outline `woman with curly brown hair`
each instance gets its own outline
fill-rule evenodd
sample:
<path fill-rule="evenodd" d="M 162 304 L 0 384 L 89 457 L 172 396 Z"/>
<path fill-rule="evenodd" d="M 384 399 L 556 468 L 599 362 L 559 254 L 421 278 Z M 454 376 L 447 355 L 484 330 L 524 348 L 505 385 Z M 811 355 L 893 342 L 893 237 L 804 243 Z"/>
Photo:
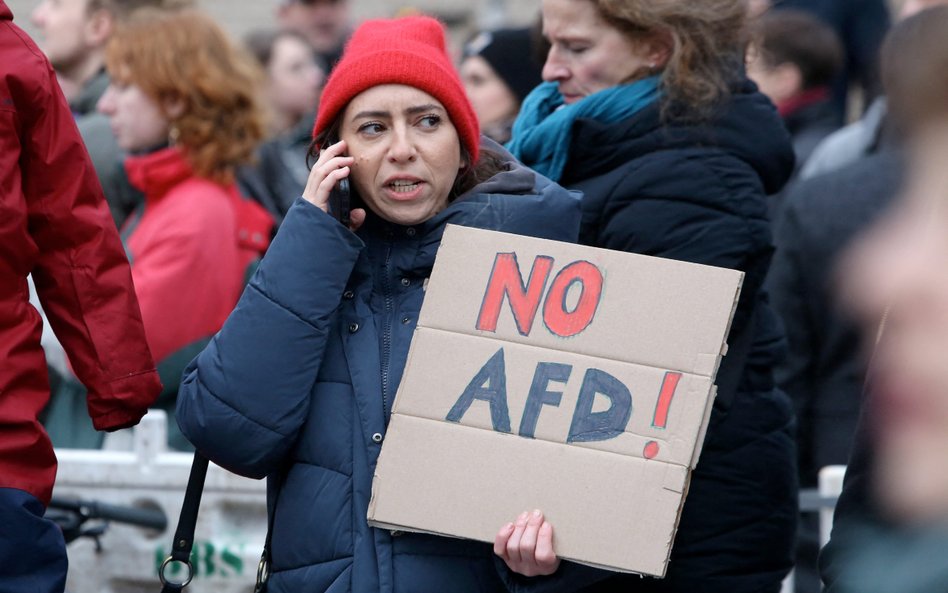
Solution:
<path fill-rule="evenodd" d="M 543 30 L 551 45 L 543 73 L 544 82 L 527 97 L 514 129 L 510 150 L 526 164 L 568 188 L 584 191 L 581 242 L 589 245 L 742 270 L 746 275 L 728 343 L 730 348 L 718 374 L 718 392 L 702 455 L 692 480 L 665 580 L 618 576 L 589 590 L 601 591 L 737 593 L 776 592 L 789 569 L 797 514 L 797 490 L 791 404 L 775 387 L 771 370 L 783 351 L 783 335 L 762 289 L 772 250 L 765 196 L 781 188 L 793 169 L 793 151 L 774 106 L 744 77 L 746 0 L 542 0 Z"/>
<path fill-rule="evenodd" d="M 255 94 L 260 76 L 254 62 L 240 53 L 210 17 L 193 10 L 167 12 L 146 10 L 137 14 L 115 34 L 107 49 L 107 64 L 112 83 L 97 106 L 108 117 L 119 145 L 130 154 L 124 164 L 131 183 L 145 194 L 144 205 L 129 218 L 122 230 L 149 343 L 166 387 L 159 405 L 171 411 L 183 367 L 224 323 L 242 291 L 248 267 L 267 247 L 272 221 L 265 211 L 240 196 L 233 180 L 236 167 L 248 161 L 265 130 Z M 172 445 L 187 446 L 176 431 L 170 438 Z"/>

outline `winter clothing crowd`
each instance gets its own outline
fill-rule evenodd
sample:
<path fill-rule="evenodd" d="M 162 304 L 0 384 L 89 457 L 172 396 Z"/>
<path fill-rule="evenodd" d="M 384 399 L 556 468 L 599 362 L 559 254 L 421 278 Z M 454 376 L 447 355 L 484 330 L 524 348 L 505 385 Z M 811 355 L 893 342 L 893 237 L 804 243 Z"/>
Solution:
<path fill-rule="evenodd" d="M 0 453 L 0 593 L 63 593 L 68 558 L 60 529 L 43 515 L 54 489 L 57 448 L 100 448 L 107 432 L 133 427 L 151 407 L 168 412 L 170 447 L 198 451 L 227 470 L 268 482 L 270 592 L 779 592 L 792 569 L 800 593 L 948 591 L 946 445 L 948 438 L 948 295 L 948 223 L 939 201 L 948 195 L 948 5 L 945 0 L 906 0 L 893 11 L 881 1 L 745 0 L 541 0 L 531 26 L 460 33 L 421 13 L 352 23 L 347 0 L 279 0 L 274 9 L 279 26 L 234 39 L 189 0 L 40 0 L 30 15 L 39 41 L 27 37 L 0 0 Z M 532 508 L 498 526 L 494 544 L 378 529 L 365 522 L 373 476 L 441 237 L 448 223 L 740 270 L 745 273 L 700 460 L 694 471 L 665 578 L 643 578 L 561 560 L 556 553 L 555 522 Z M 820 552 L 815 514 L 799 513 L 799 489 L 815 487 L 821 467 L 849 464 L 831 543 Z M 352 209 L 343 214 L 333 197 L 345 180 Z"/>

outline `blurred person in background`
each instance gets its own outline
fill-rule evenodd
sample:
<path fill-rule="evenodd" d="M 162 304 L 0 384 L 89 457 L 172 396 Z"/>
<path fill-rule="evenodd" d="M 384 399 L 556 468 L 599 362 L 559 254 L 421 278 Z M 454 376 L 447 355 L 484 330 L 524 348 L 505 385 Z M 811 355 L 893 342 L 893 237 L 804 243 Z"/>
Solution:
<path fill-rule="evenodd" d="M 90 154 L 115 222 L 118 227 L 141 200 L 141 195 L 129 186 L 121 165 L 123 155 L 110 131 L 107 118 L 96 112 L 95 107 L 110 81 L 105 68 L 105 49 L 117 26 L 135 10 L 145 6 L 174 8 L 190 4 L 189 0 L 41 0 L 31 14 L 31 20 L 40 32 L 40 45 L 52 64 L 64 89 L 73 89 L 66 95 L 77 122 L 81 136 Z"/>
<path fill-rule="evenodd" d="M 235 167 L 248 161 L 265 130 L 256 92 L 260 74 L 251 58 L 239 52 L 219 27 L 206 15 L 193 9 L 169 12 L 143 8 L 135 13 L 111 38 L 105 57 L 112 83 L 99 101 L 98 109 L 108 117 L 119 146 L 130 155 L 124 162 L 130 181 L 146 196 L 143 205 L 134 212 L 122 229 L 147 337 L 165 387 L 157 405 L 171 414 L 182 370 L 223 324 L 243 289 L 249 265 L 262 254 L 269 240 L 272 219 L 260 206 L 239 196 L 234 180 Z M 75 416 L 80 391 L 69 383 L 52 400 L 47 423 L 55 445 L 96 448 L 102 440 Z M 188 448 L 172 421 L 169 425 L 169 443 L 176 448 Z"/>
<path fill-rule="evenodd" d="M 880 150 L 885 148 L 891 141 L 887 124 L 887 106 L 885 97 L 881 96 L 874 99 L 861 118 L 828 136 L 818 145 L 800 171 L 800 178 L 805 179 L 840 169 Z M 945 4 L 947 0 L 903 0 L 897 13 L 899 20 L 904 20 L 927 8 Z"/>
<path fill-rule="evenodd" d="M 498 143 L 505 143 L 510 139 L 513 122 L 519 112 L 522 101 L 542 80 L 541 76 L 542 62 L 534 59 L 535 36 L 539 34 L 529 28 L 482 31 L 464 46 L 460 72 L 468 96 L 476 112 L 484 134 Z"/>
<path fill-rule="evenodd" d="M 890 26 L 891 19 L 887 0 L 771 0 L 773 10 L 795 9 L 809 12 L 833 28 L 843 45 L 845 58 L 841 75 L 837 77 L 834 86 L 834 101 L 839 124 L 844 123 L 849 107 L 850 87 L 859 88 L 863 108 L 867 107 L 879 92 L 878 53 L 882 40 Z"/>
<path fill-rule="evenodd" d="M 327 70 L 331 70 L 342 54 L 344 44 L 350 33 L 349 0 L 279 0 L 276 15 L 278 24 L 281 29 L 290 29 L 299 31 L 310 43 Z"/>
<path fill-rule="evenodd" d="M 514 127 L 510 149 L 521 161 L 569 188 L 584 192 L 580 241 L 588 245 L 741 270 L 746 274 L 728 342 L 730 347 L 718 373 L 718 390 L 700 463 L 693 475 L 666 577 L 660 580 L 619 574 L 587 591 L 776 593 L 790 568 L 797 513 L 797 489 L 792 407 L 784 394 L 775 388 L 772 369 L 783 353 L 783 337 L 762 287 L 772 253 L 766 194 L 778 191 L 792 174 L 794 158 L 789 138 L 771 102 L 744 75 L 746 0 L 710 0 L 702 2 L 640 2 L 632 0 L 542 0 L 543 32 L 552 45 L 543 71 L 544 83 L 526 98 Z"/>
<path fill-rule="evenodd" d="M 848 459 L 863 397 L 866 363 L 861 353 L 859 328 L 847 311 L 840 306 L 833 294 L 833 276 L 840 256 L 855 238 L 885 211 L 897 194 L 903 178 L 902 153 L 894 144 L 839 170 L 794 183 L 781 196 L 774 228 L 775 253 L 767 283 L 773 306 L 781 316 L 788 341 L 788 354 L 776 369 L 776 378 L 781 388 L 789 394 L 797 412 L 800 484 L 804 488 L 816 488 L 820 469 L 828 465 L 845 464 Z M 799 593 L 821 591 L 815 564 L 819 547 L 819 518 L 816 512 L 802 515 L 794 577 L 796 589 Z"/>
<path fill-rule="evenodd" d="M 948 277 L 944 274 L 948 260 L 948 104 L 948 7 L 936 7 L 917 14 L 895 29 L 887 41 L 881 71 L 889 93 L 891 111 L 907 138 L 907 184 L 894 208 L 863 237 L 845 261 L 843 295 L 863 325 L 866 343 L 873 350 L 863 414 L 834 520 L 832 537 L 821 557 L 821 569 L 829 593 L 925 593 L 948 590 L 948 565 L 944 554 L 948 541 L 948 364 Z M 896 63 L 888 63 L 888 55 L 903 57 Z"/>
<path fill-rule="evenodd" d="M 306 38 L 296 30 L 261 30 L 250 33 L 245 39 L 246 45 L 266 72 L 265 91 L 271 119 L 270 139 L 260 147 L 254 169 L 266 195 L 265 200 L 260 200 L 272 214 L 277 222 L 281 221 L 295 200 L 301 195 L 309 174 L 306 159 L 315 113 L 326 72 Z"/>
<path fill-rule="evenodd" d="M 313 135 L 318 155 L 302 197 L 295 202 L 233 314 L 187 370 L 178 399 L 178 423 L 197 449 L 223 468 L 254 478 L 268 477 L 272 534 L 270 590 L 347 593 L 406 591 L 414 593 L 486 593 L 576 590 L 572 577 L 593 569 L 559 561 L 553 554 L 553 528 L 538 513 L 500 531 L 519 558 L 496 558 L 489 543 L 370 527 L 366 521 L 372 478 L 438 247 L 448 223 L 558 240 L 575 241 L 580 221 L 579 198 L 520 164 L 501 146 L 480 135 L 477 118 L 447 51 L 443 25 L 426 16 L 364 22 L 355 32 L 323 91 Z M 329 207 L 330 193 L 343 178 L 351 183 L 352 211 L 347 227 Z"/>
<path fill-rule="evenodd" d="M 758 18 L 773 6 L 770 0 L 747 0 L 748 12 L 748 19 L 754 19 Z"/>
<path fill-rule="evenodd" d="M 62 593 L 68 568 L 63 532 L 43 515 L 52 493 L 58 463 L 51 443 L 38 418 L 51 395 L 46 363 L 40 341 L 42 320 L 30 302 L 26 276 L 32 272 L 39 296 L 78 376 L 89 391 L 78 413 L 90 417 L 94 429 L 112 431 L 137 424 L 161 389 L 148 346 L 128 263 L 96 177 L 50 63 L 22 30 L 12 23 L 12 11 L 0 0 L 0 212 L 0 436 L 0 588 L 6 593 Z"/>
<path fill-rule="evenodd" d="M 841 68 L 843 60 L 843 49 L 834 31 L 814 16 L 799 10 L 768 11 L 753 23 L 747 70 L 748 76 L 775 104 L 791 136 L 798 168 L 804 163 L 820 141 L 840 126 L 832 98 L 832 84 Z"/>
<path fill-rule="evenodd" d="M 863 400 L 867 368 L 857 319 L 834 298 L 835 271 L 845 250 L 891 206 L 903 182 L 905 165 L 902 147 L 904 136 L 912 134 L 911 100 L 945 76 L 932 69 L 932 80 L 909 76 L 932 58 L 927 54 L 914 53 L 918 48 L 900 41 L 919 22 L 908 18 L 896 24 L 882 50 L 883 89 L 889 99 L 885 117 L 886 132 L 873 152 L 841 168 L 798 182 L 785 192 L 775 227 L 776 254 L 768 281 L 773 304 L 783 319 L 789 344 L 789 354 L 777 370 L 778 383 L 789 393 L 797 411 L 801 486 L 815 489 L 820 468 L 848 462 Z M 798 591 L 820 591 L 816 562 L 819 543 L 818 516 L 810 514 L 803 516 L 795 578 Z"/>
<path fill-rule="evenodd" d="M 314 107 L 318 104 L 319 94 L 326 75 L 325 66 L 317 61 L 312 47 L 304 36 L 295 30 L 263 30 L 250 33 L 245 39 L 245 44 L 266 72 L 265 92 L 270 116 L 270 136 L 284 134 L 304 123 L 308 124 L 310 132 L 314 116 Z"/>

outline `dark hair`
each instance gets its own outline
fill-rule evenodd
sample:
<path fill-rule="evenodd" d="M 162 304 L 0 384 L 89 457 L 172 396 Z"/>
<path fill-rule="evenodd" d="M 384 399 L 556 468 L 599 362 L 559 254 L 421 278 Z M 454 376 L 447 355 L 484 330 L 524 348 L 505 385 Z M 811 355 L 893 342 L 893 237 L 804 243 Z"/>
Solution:
<path fill-rule="evenodd" d="M 731 84 L 740 76 L 746 44 L 746 27 L 747 11 L 746 0 L 586 0 L 594 3 L 603 19 L 636 43 L 654 34 L 668 35 L 672 42 L 670 57 L 661 72 L 662 112 L 664 118 L 702 119 L 712 114 L 713 108 L 729 95 Z"/>
<path fill-rule="evenodd" d="M 450 202 L 501 172 L 509 170 L 509 166 L 502 155 L 489 149 L 481 148 L 478 161 L 472 166 L 465 167 L 458 173 L 449 195 Z M 341 125 L 341 115 L 336 120 L 311 141 L 307 154 L 307 164 L 310 169 L 318 158 L 321 147 L 331 145 L 339 140 L 339 132 Z M 471 162 L 471 153 L 461 144 L 461 159 L 467 162 Z M 358 201 L 353 190 L 354 201 Z"/>
<path fill-rule="evenodd" d="M 312 47 L 307 37 L 298 31 L 290 29 L 259 29 L 250 32 L 244 37 L 243 41 L 250 54 L 256 58 L 262 67 L 267 68 L 272 58 L 274 49 L 278 41 L 285 38 L 293 38 L 301 42 L 308 47 Z M 314 52 L 314 56 L 318 63 L 323 60 Z M 324 65 L 319 63 L 321 68 L 325 70 Z"/>
<path fill-rule="evenodd" d="M 781 9 L 766 13 L 757 20 L 752 29 L 752 40 L 755 44 L 760 58 L 769 70 L 786 63 L 794 64 L 801 71 L 803 91 L 830 84 L 842 68 L 844 56 L 844 50 L 834 30 L 816 17 L 801 10 Z"/>
<path fill-rule="evenodd" d="M 897 124 L 914 128 L 923 125 L 933 117 L 948 115 L 948 46 L 945 42 L 948 37 L 948 6 L 930 7 L 896 24 L 885 39 L 881 52 L 881 78 L 889 103 L 889 111 Z"/>

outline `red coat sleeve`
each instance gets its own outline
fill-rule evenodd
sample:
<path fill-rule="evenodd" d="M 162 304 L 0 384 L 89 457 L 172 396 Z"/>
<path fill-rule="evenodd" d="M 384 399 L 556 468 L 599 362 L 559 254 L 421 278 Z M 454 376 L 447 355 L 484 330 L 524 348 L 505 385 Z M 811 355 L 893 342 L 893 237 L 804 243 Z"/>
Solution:
<path fill-rule="evenodd" d="M 31 92 L 20 122 L 22 189 L 28 212 L 29 232 L 40 252 L 32 273 L 40 299 L 51 325 L 67 353 L 77 377 L 88 388 L 88 409 L 96 429 L 112 430 L 136 424 L 159 393 L 161 387 L 147 343 L 129 265 L 94 170 L 67 105 L 46 59 L 31 65 L 43 74 Z"/>

